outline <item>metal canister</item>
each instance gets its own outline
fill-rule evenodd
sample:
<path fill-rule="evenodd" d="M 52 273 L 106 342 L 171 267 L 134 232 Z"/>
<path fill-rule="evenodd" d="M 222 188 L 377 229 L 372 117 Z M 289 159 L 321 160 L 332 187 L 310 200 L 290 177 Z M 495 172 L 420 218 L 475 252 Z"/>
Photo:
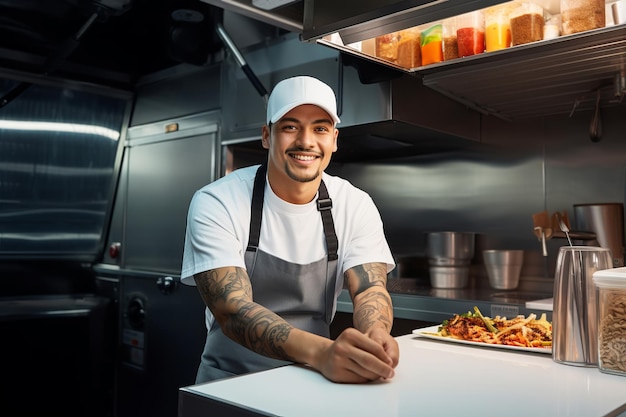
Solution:
<path fill-rule="evenodd" d="M 558 254 L 554 285 L 553 320 L 553 348 L 552 357 L 555 362 L 571 365 L 582 366 L 598 366 L 598 346 L 597 342 L 598 328 L 598 300 L 597 291 L 593 282 L 593 274 L 598 271 L 612 268 L 612 262 L 609 250 L 605 248 L 586 246 L 562 246 Z"/>

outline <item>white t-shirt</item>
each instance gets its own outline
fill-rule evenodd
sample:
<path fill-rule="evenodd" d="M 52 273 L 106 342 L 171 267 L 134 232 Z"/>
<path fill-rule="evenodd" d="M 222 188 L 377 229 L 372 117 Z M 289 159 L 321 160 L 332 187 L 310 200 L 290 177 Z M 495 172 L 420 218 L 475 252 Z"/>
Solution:
<path fill-rule="evenodd" d="M 251 211 L 251 202 L 254 179 L 258 166 L 239 169 L 197 191 L 191 201 L 188 214 L 181 277 L 183 284 L 194 285 L 193 275 L 207 270 L 228 266 L 245 267 L 244 256 L 248 241 Z M 385 237 L 380 215 L 370 196 L 343 179 L 323 173 L 323 178 L 332 201 L 332 215 L 339 244 L 337 278 L 342 280 L 343 272 L 355 266 L 372 262 L 386 263 L 389 272 L 394 268 L 394 261 Z M 325 241 L 320 213 L 317 209 L 316 200 L 304 205 L 290 204 L 277 197 L 266 183 L 259 249 L 292 263 L 307 264 L 322 259 L 326 254 Z"/>

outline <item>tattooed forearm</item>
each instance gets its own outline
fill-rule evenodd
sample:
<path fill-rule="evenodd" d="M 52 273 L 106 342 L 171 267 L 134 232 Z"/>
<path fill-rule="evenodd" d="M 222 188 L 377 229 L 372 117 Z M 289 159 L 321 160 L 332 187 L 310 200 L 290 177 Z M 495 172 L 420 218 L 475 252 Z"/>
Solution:
<path fill-rule="evenodd" d="M 345 275 L 354 305 L 354 312 L 353 319 L 355 327 L 364 332 L 374 326 L 383 326 L 390 332 L 393 319 L 392 301 L 386 289 L 387 279 L 387 269 L 385 263 L 369 263 L 353 267 L 346 272 Z"/>
<path fill-rule="evenodd" d="M 247 273 L 244 269 L 236 267 L 228 267 L 204 272 L 194 276 L 199 291 L 205 303 L 210 309 L 219 323 L 225 335 L 257 353 L 274 358 L 293 361 L 287 354 L 283 347 L 292 329 L 290 325 L 277 315 L 254 302 L 252 298 L 252 290 Z"/>
<path fill-rule="evenodd" d="M 353 319 L 355 327 L 362 331 L 365 331 L 375 325 L 383 325 L 389 331 L 391 331 L 393 318 L 392 303 L 390 298 L 387 292 L 377 291 L 371 291 L 363 295 L 355 306 Z"/>
<path fill-rule="evenodd" d="M 353 297 L 373 286 L 377 286 L 386 287 L 386 276 L 387 272 L 386 268 L 386 264 L 378 263 L 370 263 L 356 266 L 347 271 L 346 272 L 346 277 L 349 281 L 353 292 Z"/>
<path fill-rule="evenodd" d="M 241 306 L 236 314 L 232 315 L 224 328 L 225 333 L 241 344 L 258 353 L 278 359 L 294 361 L 285 351 L 283 347 L 293 327 L 277 315 L 263 307 L 255 303 L 248 303 Z"/>

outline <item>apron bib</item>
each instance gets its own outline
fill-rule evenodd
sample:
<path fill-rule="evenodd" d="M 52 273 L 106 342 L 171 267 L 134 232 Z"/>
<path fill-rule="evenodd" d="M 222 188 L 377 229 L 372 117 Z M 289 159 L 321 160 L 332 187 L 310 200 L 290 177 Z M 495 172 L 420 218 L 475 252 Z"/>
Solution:
<path fill-rule="evenodd" d="M 244 257 L 254 296 L 254 301 L 277 314 L 297 328 L 329 338 L 329 327 L 333 317 L 335 300 L 343 285 L 336 277 L 338 244 L 331 213 L 332 204 L 323 180 L 320 185 L 317 205 L 322 218 L 328 255 L 323 259 L 304 265 L 288 262 L 258 249 L 262 217 L 263 201 L 266 182 L 266 166 L 262 165 L 257 171 L 253 191 L 249 241 Z M 224 335 L 218 323 L 214 321 L 208 333 L 196 381 L 200 383 L 235 375 L 268 369 L 291 363 L 274 359 L 257 354 L 233 341 Z"/>

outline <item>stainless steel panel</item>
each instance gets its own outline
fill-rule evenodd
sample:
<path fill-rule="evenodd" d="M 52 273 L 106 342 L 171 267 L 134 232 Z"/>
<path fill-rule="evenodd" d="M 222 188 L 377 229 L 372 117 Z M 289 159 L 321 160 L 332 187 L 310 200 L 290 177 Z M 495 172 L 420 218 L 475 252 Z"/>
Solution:
<path fill-rule="evenodd" d="M 580 113 L 571 118 L 564 116 L 533 120 L 529 123 L 514 124 L 488 119 L 483 123 L 483 143 L 477 148 L 461 148 L 432 154 L 365 163 L 347 163 L 333 167 L 333 172 L 347 178 L 370 194 L 380 209 L 388 239 L 395 255 L 425 257 L 426 232 L 443 230 L 477 232 L 476 253 L 484 249 L 525 249 L 525 258 L 520 285 L 529 277 L 553 280 L 557 249 L 568 242 L 555 238 L 548 241 L 548 258 L 542 257 L 540 244 L 532 232 L 532 214 L 542 211 L 567 211 L 569 219 L 574 219 L 573 204 L 603 202 L 624 202 L 626 186 L 626 143 L 622 140 L 626 122 L 621 109 L 614 108 L 604 111 L 604 134 L 599 143 L 591 143 L 588 132 L 591 113 Z M 475 273 L 486 277 L 481 259 L 474 257 Z"/>
<path fill-rule="evenodd" d="M 88 92 L 48 81 L 48 85 L 33 84 L 21 95 L 2 109 L 0 124 L 0 255 L 13 257 L 67 258 L 93 261 L 100 253 L 117 179 L 117 169 L 122 151 L 124 128 L 130 107 L 129 96 L 110 95 L 104 90 Z M 0 90 L 8 90 L 18 82 L 0 78 Z"/>
<path fill-rule="evenodd" d="M 155 132 L 160 127 L 174 122 L 170 121 L 144 126 L 129 133 L 128 165 L 128 177 L 125 218 L 125 232 L 122 244 L 123 266 L 127 268 L 180 273 L 183 249 L 187 210 L 194 192 L 201 187 L 214 180 L 216 171 L 215 162 L 215 151 L 217 144 L 217 124 L 204 121 L 204 125 L 200 124 L 171 134 L 159 134 Z M 184 127 L 184 120 L 179 121 Z"/>
<path fill-rule="evenodd" d="M 140 79 L 136 88 L 136 100 L 130 126 L 138 126 L 156 122 L 166 119 L 178 118 L 220 108 L 221 91 L 220 80 L 221 65 L 200 67 L 186 64 L 182 64 L 150 75 Z"/>

